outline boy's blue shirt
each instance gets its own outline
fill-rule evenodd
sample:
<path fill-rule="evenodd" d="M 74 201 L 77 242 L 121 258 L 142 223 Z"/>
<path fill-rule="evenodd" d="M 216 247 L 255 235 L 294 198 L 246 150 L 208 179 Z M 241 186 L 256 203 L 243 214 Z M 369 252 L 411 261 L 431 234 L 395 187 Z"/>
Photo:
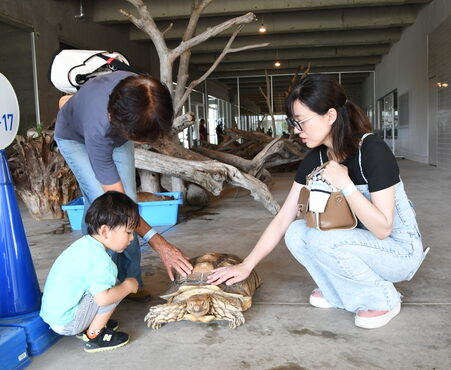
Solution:
<path fill-rule="evenodd" d="M 118 272 L 117 268 L 106 251 L 104 245 L 89 235 L 86 235 L 76 241 L 65 250 L 55 261 L 49 273 L 45 284 L 40 314 L 44 321 L 53 326 L 63 326 L 74 320 L 79 301 L 86 292 L 90 292 L 92 296 L 100 292 L 108 289 L 116 285 L 117 276 Z"/>

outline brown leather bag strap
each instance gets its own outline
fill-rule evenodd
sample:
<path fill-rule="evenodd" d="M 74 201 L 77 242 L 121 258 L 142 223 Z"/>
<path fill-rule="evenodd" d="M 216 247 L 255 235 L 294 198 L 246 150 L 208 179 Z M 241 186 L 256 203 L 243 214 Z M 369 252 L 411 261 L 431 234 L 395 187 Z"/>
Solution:
<path fill-rule="evenodd" d="M 298 210 L 297 217 L 300 218 L 305 218 L 305 216 L 308 210 L 308 204 L 310 192 L 308 188 L 305 186 L 301 189 L 298 201 Z"/>

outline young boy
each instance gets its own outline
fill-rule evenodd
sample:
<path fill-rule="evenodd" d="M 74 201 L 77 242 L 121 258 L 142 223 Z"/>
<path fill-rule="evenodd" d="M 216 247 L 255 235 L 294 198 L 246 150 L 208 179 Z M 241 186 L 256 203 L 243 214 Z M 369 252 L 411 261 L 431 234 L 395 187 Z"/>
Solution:
<path fill-rule="evenodd" d="M 139 222 L 138 205 L 122 192 L 108 191 L 94 201 L 88 210 L 85 219 L 89 234 L 76 241 L 57 258 L 50 271 L 45 284 L 40 315 L 56 333 L 69 336 L 84 332 L 83 337 L 86 352 L 99 352 L 113 349 L 126 345 L 129 340 L 129 334 L 113 330 L 117 328 L 117 322 L 109 319 L 120 301 L 130 293 L 136 293 L 139 284 L 135 278 L 128 277 L 121 283 L 116 286 L 118 270 L 107 253 L 107 249 L 120 253 L 124 251 L 133 239 L 133 232 Z"/>

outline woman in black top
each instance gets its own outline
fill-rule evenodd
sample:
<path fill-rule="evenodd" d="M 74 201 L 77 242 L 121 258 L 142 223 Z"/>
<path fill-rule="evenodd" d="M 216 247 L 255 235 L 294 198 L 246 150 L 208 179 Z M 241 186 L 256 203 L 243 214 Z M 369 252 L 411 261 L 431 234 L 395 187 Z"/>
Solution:
<path fill-rule="evenodd" d="M 225 282 L 230 285 L 246 278 L 257 263 L 274 249 L 284 234 L 287 247 L 293 255 L 308 271 L 318 286 L 310 295 L 310 302 L 313 306 L 323 308 L 335 307 L 355 312 L 355 325 L 365 328 L 376 328 L 385 325 L 400 312 L 400 295 L 392 283 L 411 279 L 423 260 L 424 254 L 420 235 L 412 207 L 405 193 L 396 161 L 391 151 L 383 141 L 371 133 L 370 123 L 361 109 L 347 99 L 344 89 L 336 80 L 326 75 L 309 75 L 294 88 L 287 100 L 287 114 L 295 132 L 306 146 L 312 149 L 299 166 L 293 185 L 280 211 L 267 228 L 252 251 L 240 265 L 215 270 L 209 277 L 209 281 L 214 284 Z M 322 175 L 332 186 L 342 191 L 359 221 L 358 227 L 352 230 L 338 230 L 324 231 L 307 227 L 304 220 L 295 221 L 300 190 L 305 184 L 305 178 L 313 169 L 328 161 Z"/>

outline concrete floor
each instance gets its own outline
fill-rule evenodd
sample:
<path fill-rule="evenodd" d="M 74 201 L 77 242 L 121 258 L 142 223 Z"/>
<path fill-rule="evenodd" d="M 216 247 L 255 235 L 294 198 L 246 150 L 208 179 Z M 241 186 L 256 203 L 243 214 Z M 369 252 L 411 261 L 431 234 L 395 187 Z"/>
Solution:
<path fill-rule="evenodd" d="M 412 281 L 396 285 L 404 297 L 401 314 L 385 327 L 375 330 L 365 330 L 353 326 L 353 314 L 342 310 L 314 308 L 308 304 L 308 297 L 315 285 L 304 268 L 293 259 L 282 242 L 256 269 L 264 282 L 255 295 L 253 307 L 245 313 L 246 323 L 237 329 L 229 329 L 224 321 L 205 324 L 186 322 L 171 323 L 156 331 L 147 328 L 143 320 L 149 306 L 162 302 L 158 297 L 148 304 L 125 302 L 121 303 L 114 317 L 120 321 L 121 329 L 131 335 L 132 340 L 127 346 L 110 352 L 90 354 L 84 352 L 82 342 L 74 337 L 64 337 L 42 355 L 32 358 L 30 369 L 165 369 L 348 369 L 451 369 L 451 273 L 450 221 L 451 217 L 451 175 L 433 167 L 400 159 L 401 171 L 409 196 L 415 205 L 425 245 L 431 248 L 429 255 Z M 201 211 L 182 213 L 182 222 L 164 232 L 164 236 L 191 257 L 213 251 L 234 253 L 242 257 L 246 256 L 272 217 L 242 189 L 228 189 L 223 195 Z M 79 232 L 68 231 L 67 221 L 34 221 L 23 211 L 24 222 L 39 281 L 42 287 L 51 264 L 60 252 L 80 236 Z M 169 280 L 156 254 L 146 249 L 143 253 L 142 263 L 145 285 L 156 298 L 166 289 Z M 282 203 L 293 181 L 294 173 L 280 173 L 273 176 L 270 188 L 278 202 Z"/>

